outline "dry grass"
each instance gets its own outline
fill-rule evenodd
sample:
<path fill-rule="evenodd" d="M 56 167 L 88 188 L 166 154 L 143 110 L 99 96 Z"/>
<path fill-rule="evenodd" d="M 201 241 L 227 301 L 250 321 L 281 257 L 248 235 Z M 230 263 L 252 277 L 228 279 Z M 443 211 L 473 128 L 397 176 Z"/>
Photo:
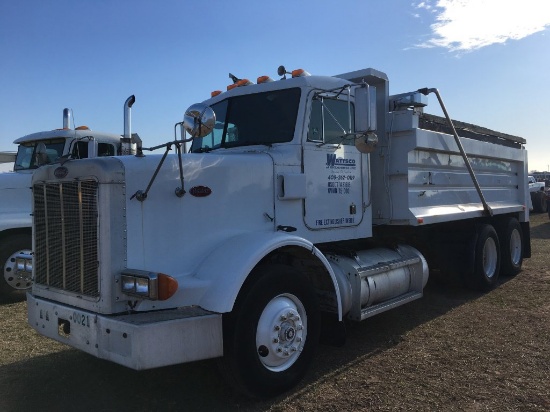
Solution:
<path fill-rule="evenodd" d="M 545 214 L 532 216 L 533 257 L 524 263 L 524 270 L 516 277 L 503 280 L 497 289 L 487 294 L 470 293 L 453 280 L 444 283 L 430 281 L 423 299 L 349 327 L 345 348 L 320 347 L 313 367 L 302 385 L 292 392 L 270 401 L 255 403 L 232 394 L 220 379 L 214 361 L 209 361 L 138 372 L 94 358 L 41 337 L 26 325 L 26 302 L 0 302 L 0 411 L 49 410 L 116 410 L 120 411 L 173 410 L 310 411 L 393 411 L 397 410 L 472 411 L 549 411 L 550 404 L 550 222 Z"/>

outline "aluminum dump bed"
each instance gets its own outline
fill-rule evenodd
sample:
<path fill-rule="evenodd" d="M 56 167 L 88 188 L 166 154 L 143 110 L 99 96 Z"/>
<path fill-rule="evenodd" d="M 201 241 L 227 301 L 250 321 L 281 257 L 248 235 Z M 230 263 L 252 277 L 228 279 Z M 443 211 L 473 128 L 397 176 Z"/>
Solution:
<path fill-rule="evenodd" d="M 524 139 L 503 134 L 465 123 L 459 123 L 456 129 L 490 211 L 485 210 L 453 135 L 449 134 L 445 119 L 409 110 L 392 112 L 388 130 L 387 148 L 372 156 L 388 157 L 383 162 L 374 158 L 373 163 L 377 169 L 385 166 L 385 170 L 373 170 L 373 179 L 384 179 L 383 185 L 373 183 L 373 201 L 374 221 L 380 223 L 414 225 L 450 221 L 482 216 L 488 213 L 496 215 L 514 212 L 522 212 L 522 221 L 528 221 L 527 198 L 527 152 L 523 147 Z M 388 210 L 389 214 L 384 216 L 383 210 Z"/>

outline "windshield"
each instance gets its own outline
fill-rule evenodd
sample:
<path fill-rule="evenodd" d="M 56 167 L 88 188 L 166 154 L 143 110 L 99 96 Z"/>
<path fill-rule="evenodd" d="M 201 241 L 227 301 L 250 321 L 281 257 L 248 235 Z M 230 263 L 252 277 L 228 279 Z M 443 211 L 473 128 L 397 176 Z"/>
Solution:
<path fill-rule="evenodd" d="M 233 147 L 259 144 L 266 145 L 291 141 L 294 134 L 300 96 L 300 88 L 295 88 L 234 97 L 216 103 L 212 107 L 216 115 L 216 123 L 213 131 L 204 137 L 194 139 L 191 150 L 193 152 L 203 152 L 222 147 Z"/>
<path fill-rule="evenodd" d="M 14 168 L 15 171 L 22 170 L 35 169 L 39 166 L 37 162 L 36 149 L 38 145 L 43 143 L 46 147 L 47 159 L 47 163 L 52 163 L 58 158 L 62 156 L 65 143 L 65 139 L 59 138 L 61 139 L 54 139 L 35 141 L 22 143 L 19 145 Z"/>

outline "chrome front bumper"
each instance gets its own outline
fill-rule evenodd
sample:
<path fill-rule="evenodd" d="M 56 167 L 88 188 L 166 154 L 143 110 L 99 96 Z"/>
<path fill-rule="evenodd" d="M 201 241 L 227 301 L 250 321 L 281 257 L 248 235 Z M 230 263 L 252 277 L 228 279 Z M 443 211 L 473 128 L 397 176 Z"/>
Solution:
<path fill-rule="evenodd" d="M 222 318 L 220 314 L 211 313 L 196 307 L 121 315 L 101 315 L 35 297 L 28 292 L 27 297 L 29 324 L 40 334 L 98 357 L 138 370 L 189 362 L 197 360 L 223 356 Z"/>

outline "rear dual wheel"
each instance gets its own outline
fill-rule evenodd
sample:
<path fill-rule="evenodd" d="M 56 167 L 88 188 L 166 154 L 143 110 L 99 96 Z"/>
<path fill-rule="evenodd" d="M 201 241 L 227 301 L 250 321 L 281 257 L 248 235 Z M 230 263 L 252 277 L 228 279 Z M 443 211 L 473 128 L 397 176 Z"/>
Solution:
<path fill-rule="evenodd" d="M 484 224 L 479 226 L 472 245 L 474 256 L 473 269 L 466 275 L 466 282 L 469 287 L 476 290 L 484 291 L 488 291 L 494 288 L 497 284 L 500 271 L 500 265 L 501 255 L 499 239 L 497 233 L 491 224 Z"/>
<path fill-rule="evenodd" d="M 482 291 L 487 291 L 493 289 L 497 284 L 500 274 L 510 276 L 516 275 L 521 269 L 523 258 L 524 240 L 521 226 L 516 218 L 509 217 L 503 221 L 498 225 L 498 233 L 492 225 L 488 224 L 483 224 L 478 226 L 476 235 L 473 240 L 472 245 L 474 259 L 473 268 L 467 276 L 466 279 L 468 286 L 474 289 Z"/>
<path fill-rule="evenodd" d="M 501 247 L 501 255 L 502 259 L 501 274 L 508 276 L 515 276 L 521 269 L 523 258 L 523 233 L 520 225 L 517 219 L 513 218 L 508 218 L 500 225 L 499 236 Z"/>

